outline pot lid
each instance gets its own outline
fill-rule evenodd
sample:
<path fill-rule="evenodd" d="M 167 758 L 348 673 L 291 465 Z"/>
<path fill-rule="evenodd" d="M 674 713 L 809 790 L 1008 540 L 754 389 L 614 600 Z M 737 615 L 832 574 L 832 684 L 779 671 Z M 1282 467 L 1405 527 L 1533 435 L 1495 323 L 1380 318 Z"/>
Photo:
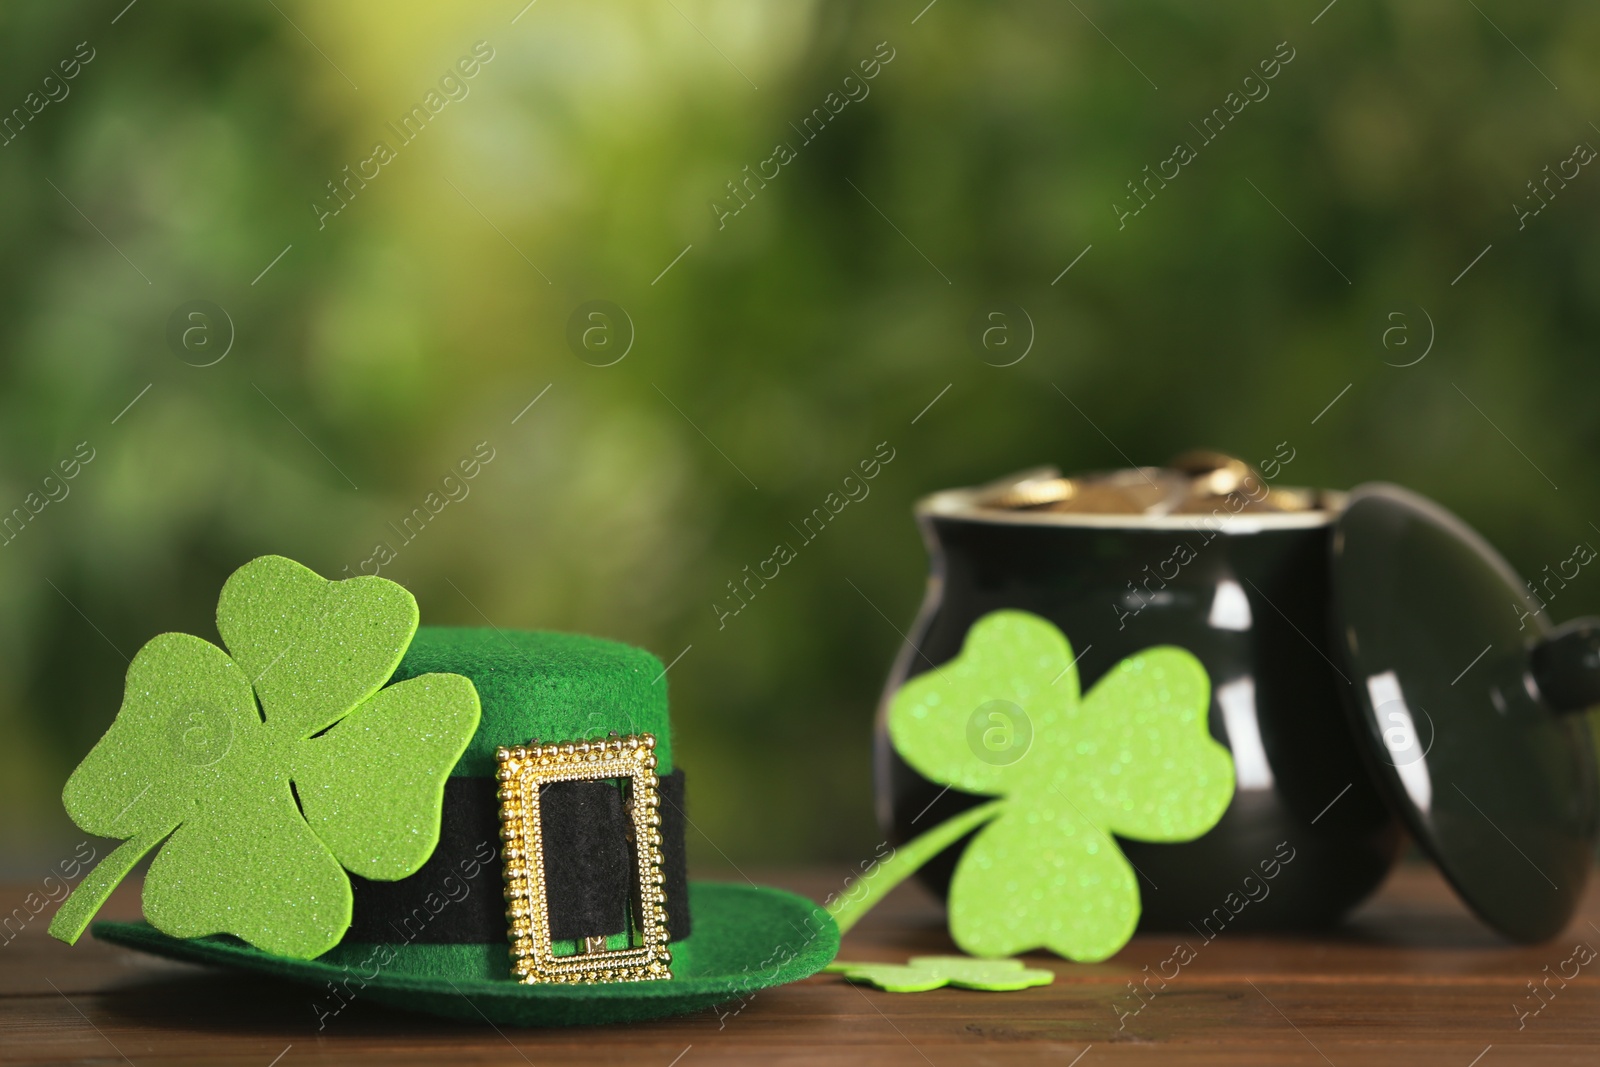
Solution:
<path fill-rule="evenodd" d="M 1551 938 L 1567 925 L 1579 902 L 1594 852 L 1598 821 L 1595 754 L 1584 709 L 1600 703 L 1600 620 L 1589 619 L 1552 629 L 1545 608 L 1498 553 L 1466 524 L 1433 502 L 1395 486 L 1373 483 L 1355 489 L 1336 525 L 1333 546 L 1334 619 L 1347 663 L 1357 729 L 1378 781 L 1415 836 L 1471 908 L 1492 927 L 1519 941 Z M 1560 572 L 1595 558 L 1593 550 L 1580 544 L 1571 558 L 1549 568 L 1541 594 L 1547 602 L 1566 584 Z"/>

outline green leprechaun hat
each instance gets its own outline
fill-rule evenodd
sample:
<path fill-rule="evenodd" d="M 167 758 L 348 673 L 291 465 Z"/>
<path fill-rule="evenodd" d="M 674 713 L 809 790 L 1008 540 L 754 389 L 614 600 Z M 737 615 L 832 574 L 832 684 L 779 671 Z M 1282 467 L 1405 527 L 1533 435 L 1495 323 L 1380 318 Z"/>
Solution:
<path fill-rule="evenodd" d="M 687 1013 L 816 973 L 838 952 L 834 920 L 809 901 L 776 888 L 688 882 L 684 864 L 684 775 L 674 766 L 664 670 L 654 655 L 617 642 L 576 635 L 417 626 L 417 604 L 401 585 L 373 576 L 330 582 L 291 560 L 269 555 L 235 571 L 218 601 L 218 630 L 228 651 L 186 634 L 160 634 L 134 657 L 118 718 L 68 781 L 63 801 L 84 831 L 124 840 L 76 888 L 52 921 L 51 933 L 74 942 L 112 889 L 143 855 L 156 851 L 144 884 L 145 923 L 96 922 L 96 938 L 163 956 L 279 976 L 314 987 L 312 1008 L 324 1028 L 353 1000 L 513 1025 L 595 1024 Z"/>

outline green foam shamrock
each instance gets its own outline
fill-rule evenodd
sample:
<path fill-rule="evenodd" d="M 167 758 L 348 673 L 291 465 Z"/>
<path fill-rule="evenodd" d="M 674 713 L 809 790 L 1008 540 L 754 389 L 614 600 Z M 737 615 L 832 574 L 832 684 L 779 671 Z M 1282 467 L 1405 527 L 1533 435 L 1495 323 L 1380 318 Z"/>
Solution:
<path fill-rule="evenodd" d="M 1047 970 L 1026 968 L 1022 960 L 1010 959 L 978 959 L 956 956 L 924 956 L 912 958 L 904 965 L 836 961 L 824 968 L 825 972 L 842 974 L 851 982 L 866 982 L 888 992 L 923 992 L 947 986 L 984 991 L 1014 991 L 1051 984 L 1055 974 Z"/>
<path fill-rule="evenodd" d="M 948 824 L 968 833 L 974 820 L 989 820 L 960 857 L 949 892 L 949 927 L 956 944 L 977 957 L 1013 956 L 1042 946 L 1070 959 L 1104 960 L 1126 944 L 1137 923 L 1141 902 L 1134 873 L 1111 835 L 1154 843 L 1195 839 L 1216 824 L 1233 796 L 1232 757 L 1208 733 L 1209 678 L 1193 654 L 1173 646 L 1152 647 L 1121 661 L 1082 698 L 1072 647 L 1056 626 L 1030 613 L 1008 610 L 989 613 L 972 626 L 958 658 L 905 684 L 892 699 L 887 723 L 893 745 L 912 767 L 936 783 L 1001 799 L 957 816 Z M 904 848 L 918 854 L 916 841 Z"/>
<path fill-rule="evenodd" d="M 116 885 L 142 856 L 162 844 L 144 882 L 146 919 L 169 935 L 186 938 L 228 932 L 270 953 L 306 959 L 337 944 L 350 922 L 353 896 L 345 869 L 372 879 L 394 880 L 416 873 L 437 846 L 445 781 L 476 729 L 480 712 L 476 689 L 463 675 L 428 674 L 385 688 L 419 624 L 417 604 L 405 587 L 371 575 L 333 582 L 284 557 L 264 556 L 233 572 L 218 598 L 217 626 L 228 652 L 189 634 L 163 633 L 143 646 L 129 667 L 122 707 L 110 728 L 69 778 L 62 797 L 70 817 L 88 833 L 124 839 L 78 886 L 50 923 L 53 936 L 74 943 Z"/>

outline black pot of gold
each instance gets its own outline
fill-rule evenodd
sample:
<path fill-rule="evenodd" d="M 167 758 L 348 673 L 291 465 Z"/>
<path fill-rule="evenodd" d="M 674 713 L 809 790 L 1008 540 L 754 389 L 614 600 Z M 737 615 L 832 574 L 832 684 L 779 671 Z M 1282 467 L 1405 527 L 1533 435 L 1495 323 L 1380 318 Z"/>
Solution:
<path fill-rule="evenodd" d="M 1337 922 L 1384 880 L 1410 834 L 1485 922 L 1518 940 L 1551 937 L 1568 922 L 1581 896 L 1598 831 L 1595 754 L 1584 710 L 1600 701 L 1600 622 L 1585 620 L 1554 628 L 1541 601 L 1486 542 L 1438 505 L 1398 487 L 1372 484 L 1346 493 L 1281 487 L 1277 482 L 1295 454 L 1285 445 L 1255 467 L 1216 453 L 1188 453 L 1169 465 L 1065 478 L 1053 469 L 1032 470 L 986 486 L 933 493 L 915 509 L 932 562 L 926 600 L 891 673 L 876 733 L 879 818 L 897 843 L 988 799 L 927 781 L 895 753 L 886 728 L 888 700 L 905 682 L 955 658 L 975 621 L 1003 608 L 1029 612 L 1053 623 L 1070 641 L 1085 690 L 1124 659 L 1152 646 L 1178 646 L 1198 658 L 1210 680 L 1209 730 L 1232 754 L 1235 793 L 1218 823 L 1201 837 L 1178 843 L 1116 842 L 1138 873 L 1143 927 L 1159 929 L 1305 929 Z M 919 877 L 942 894 L 965 841 L 924 866 Z M 999 728 L 980 736 L 1014 744 L 1015 732 Z"/>

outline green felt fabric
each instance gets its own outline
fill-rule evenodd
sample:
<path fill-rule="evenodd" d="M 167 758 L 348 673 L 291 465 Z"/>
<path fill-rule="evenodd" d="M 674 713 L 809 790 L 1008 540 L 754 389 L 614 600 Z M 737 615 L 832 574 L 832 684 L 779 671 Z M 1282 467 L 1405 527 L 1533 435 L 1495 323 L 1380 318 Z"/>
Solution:
<path fill-rule="evenodd" d="M 395 881 L 417 872 L 433 852 L 438 840 L 445 781 L 481 721 L 473 683 L 458 674 L 430 673 L 387 686 L 310 743 L 297 747 L 291 774 L 307 823 L 345 868 L 372 880 Z"/>
<path fill-rule="evenodd" d="M 339 581 L 327 581 L 305 566 L 281 556 L 264 556 L 247 563 L 229 576 L 220 595 L 216 615 L 218 631 L 235 662 L 242 668 L 276 727 L 305 738 L 327 727 L 388 682 L 418 627 L 420 610 L 409 590 L 395 582 L 370 575 Z"/>
<path fill-rule="evenodd" d="M 418 632 L 394 676 L 397 680 L 440 670 L 469 677 L 474 683 L 484 710 L 483 723 L 453 773 L 458 776 L 493 777 L 496 747 L 524 744 L 535 738 L 545 743 L 599 738 L 614 730 L 620 734 L 651 732 L 657 737 L 658 773 L 665 775 L 673 769 L 666 679 L 660 660 L 648 652 L 616 641 L 574 634 L 424 626 Z"/>
<path fill-rule="evenodd" d="M 1051 984 L 1055 978 L 1052 971 L 1027 968 L 1023 961 L 1014 959 L 979 959 L 955 956 L 924 956 L 911 958 L 906 965 L 836 961 L 825 968 L 827 972 L 843 974 L 849 981 L 867 983 L 889 992 L 926 992 L 946 986 L 994 992 L 1015 991 Z"/>
<path fill-rule="evenodd" d="M 293 980 L 314 987 L 318 1013 L 334 1013 L 351 1000 L 382 1003 L 396 1008 L 500 1025 L 537 1026 L 600 1024 L 679 1015 L 743 999 L 758 990 L 807 977 L 831 961 L 839 948 L 839 932 L 825 912 L 808 900 L 780 890 L 742 885 L 692 883 L 689 900 L 695 916 L 695 935 L 672 946 L 674 978 L 669 981 L 588 985 L 524 985 L 501 977 L 505 950 L 498 946 L 345 946 L 316 960 L 296 960 L 267 954 L 228 938 L 173 939 L 143 923 L 96 923 L 94 933 L 98 939 L 176 959 L 234 967 Z M 393 948 L 396 954 L 386 962 L 383 948 Z"/>
<path fill-rule="evenodd" d="M 372 982 L 384 969 L 414 977 L 430 977 L 453 980 L 510 980 L 510 958 L 506 943 L 375 943 L 343 942 L 316 961 L 341 969 L 354 990 L 364 981 Z"/>
<path fill-rule="evenodd" d="M 419 869 L 437 844 L 444 782 L 479 724 L 479 703 L 468 679 L 432 673 L 383 690 L 418 621 L 416 604 L 403 586 L 371 576 L 330 583 L 293 561 L 268 555 L 240 567 L 223 586 L 216 615 L 229 652 L 191 635 L 163 633 L 146 644 L 130 664 L 122 707 L 111 727 L 72 774 L 62 795 L 68 813 L 84 831 L 127 840 L 86 877 L 52 920 L 51 933 L 72 942 L 137 858 L 160 846 L 144 884 L 145 917 L 175 938 L 231 933 L 271 952 L 313 957 L 338 943 L 349 923 L 353 898 L 344 867 L 374 879 L 401 879 Z"/>
<path fill-rule="evenodd" d="M 1208 734 L 1209 680 L 1197 658 L 1179 647 L 1153 647 L 1121 661 L 1086 695 L 1081 695 L 1074 654 L 1066 636 L 1047 620 L 1022 611 L 995 611 L 972 624 L 959 657 L 906 683 L 891 700 L 888 723 L 892 744 L 908 763 L 931 780 L 973 793 L 1003 797 L 1001 809 L 962 853 L 949 892 L 949 932 L 964 952 L 983 957 L 1011 956 L 1043 947 L 1079 961 L 1101 960 L 1120 949 L 1133 934 L 1141 906 L 1133 871 L 1111 835 L 1153 842 L 1187 841 L 1215 826 L 1233 796 L 1232 757 Z"/>

